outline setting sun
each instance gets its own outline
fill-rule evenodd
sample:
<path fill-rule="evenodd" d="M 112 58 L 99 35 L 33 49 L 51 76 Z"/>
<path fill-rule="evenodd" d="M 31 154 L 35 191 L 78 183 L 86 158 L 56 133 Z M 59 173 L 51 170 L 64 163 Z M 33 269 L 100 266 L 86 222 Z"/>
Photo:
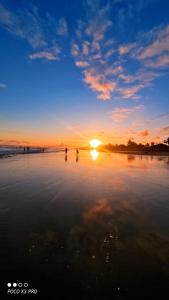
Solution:
<path fill-rule="evenodd" d="M 93 148 L 97 148 L 101 143 L 101 141 L 97 139 L 94 139 L 89 142 L 91 147 Z"/>

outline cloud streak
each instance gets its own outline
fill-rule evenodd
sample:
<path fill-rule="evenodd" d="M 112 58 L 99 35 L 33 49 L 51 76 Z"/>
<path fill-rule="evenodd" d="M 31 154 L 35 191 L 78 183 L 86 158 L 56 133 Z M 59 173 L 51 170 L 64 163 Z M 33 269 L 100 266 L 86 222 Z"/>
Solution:
<path fill-rule="evenodd" d="M 169 117 L 169 112 L 168 112 L 161 114 L 157 115 L 151 119 L 152 121 L 157 120 L 159 120 L 163 118 Z"/>
<path fill-rule="evenodd" d="M 0 89 L 4 89 L 8 86 L 6 84 L 2 83 L 0 83 Z"/>
<path fill-rule="evenodd" d="M 38 9 L 32 5 L 25 9 L 12 12 L 0 3 L 0 26 L 6 30 L 11 34 L 27 42 L 31 50 L 29 56 L 31 60 L 39 60 L 56 61 L 64 57 L 71 52 L 76 67 L 80 68 L 83 81 L 92 91 L 96 93 L 97 98 L 104 101 L 114 99 L 123 100 L 137 99 L 141 97 L 142 91 L 152 85 L 155 80 L 160 76 L 164 76 L 164 72 L 169 66 L 169 25 L 156 27 L 147 32 L 140 34 L 132 41 L 124 43 L 118 41 L 118 35 L 115 39 L 115 29 L 124 31 L 127 19 L 132 19 L 136 13 L 143 9 L 144 5 L 139 1 L 136 3 L 128 1 L 123 2 L 122 0 L 114 1 L 107 1 L 104 6 L 100 0 L 86 0 L 84 6 L 85 10 L 83 16 L 80 20 L 76 20 L 76 26 L 72 28 L 72 33 L 68 25 L 67 20 L 63 17 L 55 19 L 48 13 L 42 16 L 39 13 Z M 68 50 L 64 45 L 66 39 L 71 46 Z M 129 64 L 135 66 L 134 71 L 129 71 Z M 110 13 L 114 10 L 114 14 Z"/>
<path fill-rule="evenodd" d="M 112 112 L 108 112 L 108 113 L 113 120 L 113 121 L 118 122 L 120 122 L 127 118 L 132 114 L 136 112 L 144 109 L 144 106 L 142 105 L 137 105 L 139 106 L 135 106 L 130 108 L 115 108 Z"/>
<path fill-rule="evenodd" d="M 57 28 L 56 31 L 57 29 L 57 34 L 61 36 L 67 36 L 68 34 L 68 29 L 67 20 L 66 22 L 65 18 L 61 18 L 58 22 Z"/>
<path fill-rule="evenodd" d="M 161 134 L 162 133 L 165 134 L 169 134 L 169 126 L 167 126 L 160 129 Z"/>
<path fill-rule="evenodd" d="M 146 47 L 139 49 L 137 57 L 142 60 L 152 58 L 160 55 L 166 52 L 169 52 L 169 25 L 167 25 L 167 26 L 161 29 L 160 28 L 155 29 L 147 34 L 146 37 L 151 38 L 152 42 L 151 40 L 150 42 Z"/>
<path fill-rule="evenodd" d="M 39 59 L 45 59 L 49 61 L 59 60 L 60 49 L 56 46 L 55 47 L 51 49 L 47 49 L 46 51 L 42 51 L 33 53 L 28 57 L 32 60 Z"/>
<path fill-rule="evenodd" d="M 55 50 L 61 48 L 60 44 L 58 48 L 58 44 L 62 43 L 60 38 L 68 35 L 68 30 L 66 20 L 63 18 L 59 19 L 58 21 L 52 18 L 50 14 L 48 13 L 43 17 L 40 16 L 38 10 L 35 6 L 30 6 L 29 9 L 17 10 L 16 12 L 12 12 L 1 4 L 0 5 L 0 26 L 6 30 L 11 34 L 27 42 L 29 46 L 34 52 L 29 55 L 30 59 L 35 59 L 58 60 L 61 51 Z"/>
<path fill-rule="evenodd" d="M 128 60 L 130 58 L 134 60 L 136 60 L 142 64 L 142 68 L 144 66 L 146 72 L 150 70 L 152 69 L 150 68 L 156 69 L 163 68 L 161 69 L 168 68 L 169 62 L 169 25 L 165 25 L 167 26 L 161 26 L 153 28 L 150 31 L 146 32 L 140 36 L 139 35 L 139 40 L 129 44 L 119 46 L 119 52 L 121 56 L 128 56 Z"/>
<path fill-rule="evenodd" d="M 98 99 L 103 100 L 111 100 L 112 94 L 116 89 L 117 83 L 117 78 L 116 78 L 121 71 L 121 68 L 118 64 L 110 63 L 109 59 L 111 58 L 114 52 L 114 48 L 112 46 L 112 41 L 108 41 L 106 37 L 107 33 L 111 29 L 112 25 L 109 15 L 110 4 L 108 3 L 104 6 L 100 6 L 99 1 L 87 1 L 87 5 L 86 8 L 87 12 L 85 20 L 78 22 L 76 32 L 76 41 L 72 41 L 72 54 L 75 60 L 75 66 L 84 68 L 82 73 L 83 77 L 83 81 L 87 84 L 89 88 L 97 94 Z"/>
<path fill-rule="evenodd" d="M 117 40 L 114 42 L 113 27 L 113 21 L 110 17 L 110 8 L 114 7 L 115 3 L 107 2 L 106 6 L 101 6 L 98 0 L 94 1 L 88 1 L 86 17 L 84 19 L 77 22 L 76 35 L 72 43 L 72 54 L 75 60 L 75 65 L 85 69 L 82 73 L 83 77 L 83 81 L 87 84 L 90 89 L 96 93 L 98 98 L 102 100 L 119 99 L 137 99 L 141 97 L 141 91 L 153 84 L 154 80 L 163 74 L 158 71 L 158 68 L 165 69 L 169 64 L 169 58 L 167 54 L 161 57 L 158 57 L 161 53 L 168 50 L 168 38 L 169 26 L 159 29 L 160 28 L 153 29 L 149 32 L 142 34 L 141 40 L 136 40 L 130 43 L 120 45 Z M 126 62 L 126 58 L 131 65 L 137 61 L 137 67 L 134 72 L 129 72 Z"/>
<path fill-rule="evenodd" d="M 27 41 L 32 48 L 43 47 L 47 46 L 47 40 L 46 42 L 40 23 L 41 25 L 41 20 L 36 9 L 34 8 L 30 11 L 31 10 L 26 10 L 22 12 L 20 11 L 17 13 L 12 12 L 6 8 L 1 4 L 0 5 L 0 23 L 2 27 L 12 34 L 17 36 L 18 37 Z"/>

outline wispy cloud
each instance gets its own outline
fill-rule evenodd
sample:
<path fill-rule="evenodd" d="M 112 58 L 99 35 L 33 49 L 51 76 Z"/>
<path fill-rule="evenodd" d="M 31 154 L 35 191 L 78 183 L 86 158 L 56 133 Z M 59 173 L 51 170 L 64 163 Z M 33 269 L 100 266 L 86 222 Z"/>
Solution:
<path fill-rule="evenodd" d="M 151 85 L 155 79 L 162 75 L 156 68 L 168 65 L 168 56 L 161 58 L 156 57 L 156 67 L 155 66 L 150 59 L 143 59 L 146 54 L 146 46 L 148 52 L 148 47 L 153 46 L 153 39 L 158 36 L 162 40 L 160 36 L 161 32 L 163 38 L 167 39 L 168 30 L 167 27 L 161 31 L 156 29 L 143 35 L 140 41 L 136 40 L 130 43 L 124 44 L 119 44 L 117 40 L 114 42 L 113 25 L 113 21 L 110 17 L 110 7 L 116 9 L 117 2 L 111 3 L 109 0 L 106 5 L 101 6 L 98 0 L 94 1 L 87 1 L 86 16 L 84 19 L 77 22 L 76 35 L 72 43 L 72 54 L 75 60 L 75 65 L 78 67 L 82 67 L 86 70 L 82 71 L 84 82 L 88 85 L 90 89 L 96 92 L 98 98 L 102 100 L 109 100 L 114 98 L 119 99 L 138 99 L 142 90 Z M 137 61 L 137 67 L 134 72 L 129 72 L 126 63 L 126 57 L 130 63 L 136 63 L 133 61 Z M 126 4 L 128 14 L 131 9 L 131 5 Z M 164 50 L 167 42 L 165 41 L 160 51 Z M 140 10 L 139 6 L 135 5 L 133 9 Z M 84 61 L 86 63 L 78 63 Z"/>
<path fill-rule="evenodd" d="M 0 89 L 3 89 L 7 87 L 7 85 L 3 83 L 0 83 Z"/>
<path fill-rule="evenodd" d="M 61 18 L 58 22 L 58 24 L 56 30 L 58 34 L 59 35 L 63 36 L 67 36 L 68 34 L 68 29 L 67 20 L 66 22 L 65 18 Z"/>
<path fill-rule="evenodd" d="M 138 96 L 137 95 L 138 91 L 139 91 L 144 88 L 144 85 L 142 84 L 139 84 L 135 85 L 128 87 L 119 88 L 119 90 L 121 94 L 124 99 L 137 99 L 140 97 Z"/>
<path fill-rule="evenodd" d="M 150 68 L 157 69 L 162 68 L 160 69 L 168 68 L 169 62 L 169 25 L 165 25 L 167 26 L 161 26 L 153 28 L 149 31 L 141 34 L 140 36 L 139 34 L 139 40 L 133 41 L 133 43 L 128 44 L 119 46 L 119 54 L 122 56 L 128 56 L 128 59 L 131 59 L 136 60 L 142 64 L 142 68 L 144 67 L 146 72 L 150 70 L 152 69 Z"/>
<path fill-rule="evenodd" d="M 79 56 L 80 52 L 80 51 L 79 47 L 77 43 L 73 42 L 72 44 L 71 51 L 72 55 L 75 57 Z"/>
<path fill-rule="evenodd" d="M 112 112 L 108 112 L 108 113 L 112 119 L 116 122 L 118 122 L 122 121 L 128 117 L 132 114 L 137 111 L 143 110 L 144 106 L 143 105 L 140 105 L 136 106 L 128 108 L 123 108 L 125 107 L 119 108 L 115 108 Z"/>
<path fill-rule="evenodd" d="M 132 63 L 132 62 L 137 61 L 138 65 L 138 70 L 133 74 L 127 74 L 124 72 L 119 76 L 121 80 L 127 84 L 132 84 L 132 86 L 126 89 L 121 89 L 123 96 L 129 95 L 129 98 L 132 97 L 132 92 L 134 92 L 133 96 L 146 87 L 150 86 L 154 80 L 160 76 L 165 76 L 163 71 L 169 67 L 169 25 L 166 26 L 153 28 L 153 29 L 143 34 L 139 35 L 139 40 L 133 41 L 133 43 L 128 44 L 119 46 L 118 50 L 121 57 L 125 58 Z"/>
<path fill-rule="evenodd" d="M 167 113 L 163 113 L 155 116 L 151 119 L 152 121 L 155 120 L 159 120 L 166 117 L 169 117 L 169 112 L 165 112 Z"/>
<path fill-rule="evenodd" d="M 60 49 L 58 47 L 54 47 L 54 48 L 44 51 L 37 52 L 33 53 L 29 56 L 31 60 L 40 59 L 45 59 L 49 61 L 59 60 Z"/>
<path fill-rule="evenodd" d="M 144 47 L 141 47 L 138 51 L 137 57 L 142 60 L 147 59 L 158 56 L 166 52 L 169 52 L 169 25 L 168 25 L 163 28 L 156 28 L 147 34 L 146 34 L 145 38 L 148 39 L 150 39 L 150 41 L 148 45 Z"/>
<path fill-rule="evenodd" d="M 81 67 L 84 68 L 90 66 L 90 65 L 87 61 L 83 61 L 79 60 L 80 61 L 76 61 L 75 63 L 77 67 Z"/>
<path fill-rule="evenodd" d="M 135 20 L 135 24 L 138 24 L 140 20 L 140 14 L 143 9 L 149 5 L 149 3 L 157 0 L 148 0 L 144 1 L 140 0 L 134 1 L 136 0 L 115 0 L 111 1 L 113 3 L 114 19 L 114 26 L 117 31 L 118 29 L 118 33 L 124 35 L 126 31 L 126 27 L 127 27 L 129 22 L 134 19 Z M 129 29 L 131 30 L 129 31 L 133 31 L 134 27 Z"/>
<path fill-rule="evenodd" d="M 1 4 L 0 5 L 0 23 L 2 27 L 3 27 L 10 32 L 10 33 L 19 37 L 26 40 L 32 48 L 43 47 L 45 47 L 47 44 L 41 25 L 42 21 L 39 16 L 36 7 L 31 10 L 17 11 L 19 12 L 15 13 L 11 11 L 6 8 Z"/>
<path fill-rule="evenodd" d="M 89 69 L 84 71 L 84 80 L 92 90 L 98 93 L 98 98 L 102 100 L 106 100 L 110 99 L 111 95 L 111 93 L 116 87 L 116 82 L 106 80 L 105 82 L 104 79 L 105 79 L 104 75 L 99 74 L 93 69 Z"/>
<path fill-rule="evenodd" d="M 128 84 L 135 83 L 137 83 L 136 82 L 141 84 L 141 83 L 145 86 L 149 84 L 156 78 L 159 76 L 158 74 L 154 72 L 149 70 L 145 70 L 142 68 L 135 74 L 128 74 L 130 73 L 125 74 L 125 72 L 121 73 L 119 76 L 119 78 L 123 81 Z"/>
<path fill-rule="evenodd" d="M 133 44 L 127 44 L 119 46 L 118 50 L 120 55 L 124 55 L 129 53 L 135 46 L 135 43 L 131 43 Z"/>
<path fill-rule="evenodd" d="M 29 142 L 22 140 L 12 140 L 0 139 L 0 144 L 1 148 L 3 146 L 15 146 L 18 145 L 16 146 L 20 145 L 24 145 L 22 144 L 27 145 L 28 143 Z"/>
<path fill-rule="evenodd" d="M 107 1 L 107 5 L 103 6 L 100 6 L 99 1 L 87 1 L 86 12 L 87 10 L 86 19 L 77 23 L 76 36 L 76 41 L 72 41 L 72 54 L 75 59 L 75 65 L 78 67 L 83 67 L 84 71 L 82 72 L 83 76 L 83 80 L 89 87 L 92 91 L 96 92 L 98 98 L 102 100 L 108 100 L 112 98 L 112 93 L 116 90 L 117 82 L 117 76 L 122 71 L 121 67 L 117 63 L 113 63 L 109 61 L 115 50 L 112 46 L 112 41 L 108 41 L 106 37 L 107 33 L 111 28 L 112 24 L 109 14 L 110 5 Z"/>
<path fill-rule="evenodd" d="M 35 59 L 41 59 L 43 58 L 49 60 L 56 60 L 58 59 L 55 55 L 51 53 L 46 51 L 44 51 L 40 52 L 34 53 L 29 56 L 30 58 L 30 59 L 34 60 Z"/>
<path fill-rule="evenodd" d="M 151 83 L 160 75 L 156 72 L 151 71 L 149 70 L 145 70 L 142 66 L 139 71 L 134 74 L 124 72 L 119 75 L 120 80 L 129 86 L 124 86 L 124 85 L 118 89 L 124 99 L 137 99 L 141 97 L 138 94 L 138 92 L 151 85 Z"/>
<path fill-rule="evenodd" d="M 149 87 L 160 76 L 164 76 L 165 71 L 169 66 L 169 25 L 156 27 L 147 32 L 141 33 L 132 41 L 124 43 L 119 43 L 117 33 L 115 36 L 115 30 L 124 31 L 127 20 L 131 19 L 147 5 L 141 1 L 129 1 L 119 0 L 113 1 L 107 0 L 106 4 L 98 0 L 86 0 L 84 6 L 85 10 L 83 16 L 80 20 L 75 20 L 76 24 L 75 29 L 72 25 L 72 32 L 68 26 L 67 20 L 63 17 L 57 20 L 48 13 L 42 16 L 36 7 L 29 4 L 27 8 L 13 12 L 6 7 L 0 4 L 0 26 L 7 30 L 11 34 L 27 42 L 30 48 L 29 58 L 32 60 L 39 59 L 44 59 L 50 61 L 56 61 L 65 56 L 66 52 L 68 47 L 65 47 L 65 38 L 71 45 L 71 49 L 68 50 L 72 54 L 76 67 L 80 67 L 82 71 L 83 81 L 90 89 L 96 93 L 97 97 L 102 100 L 119 99 L 138 99 L 144 89 Z M 134 64 L 134 71 L 129 70 L 129 64 Z M 64 55 L 62 55 L 64 48 L 65 50 Z M 146 4 L 152 0 L 147 0 Z M 111 13 L 113 9 L 114 14 Z"/>
<path fill-rule="evenodd" d="M 152 61 L 152 60 L 146 62 L 146 66 L 153 68 L 165 68 L 169 66 L 169 54 L 161 56 L 156 59 Z"/>
<path fill-rule="evenodd" d="M 164 126 L 166 127 L 160 128 L 160 132 L 164 134 L 169 134 L 169 126 Z"/>
<path fill-rule="evenodd" d="M 91 37 L 93 41 L 97 43 L 98 42 L 103 41 L 107 30 L 112 24 L 112 22 L 109 17 L 108 15 L 109 13 L 110 5 L 107 1 L 107 5 L 101 7 L 99 3 L 99 1 L 93 1 L 89 0 L 87 1 L 88 7 L 88 13 L 90 14 L 90 18 L 88 20 L 87 25 L 85 29 L 85 32 L 87 36 Z"/>
<path fill-rule="evenodd" d="M 5 29 L 14 36 L 16 36 L 27 42 L 30 47 L 34 52 L 30 56 L 31 59 L 39 58 L 40 59 L 54 60 L 59 59 L 59 51 L 55 51 L 58 47 L 58 43 L 60 43 L 60 39 L 59 36 L 64 36 L 68 34 L 67 24 L 64 18 L 62 18 L 58 21 L 52 18 L 50 14 L 48 13 L 43 17 L 40 16 L 38 10 L 35 6 L 29 6 L 29 8 L 13 12 L 8 9 L 1 4 L 0 5 L 0 26 Z M 61 44 L 59 46 L 61 49 Z"/>

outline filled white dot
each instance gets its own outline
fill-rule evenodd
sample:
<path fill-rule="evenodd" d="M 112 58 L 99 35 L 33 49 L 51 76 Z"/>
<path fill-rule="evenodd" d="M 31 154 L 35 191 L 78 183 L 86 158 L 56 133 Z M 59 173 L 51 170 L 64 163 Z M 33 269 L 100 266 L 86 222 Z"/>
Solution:
<path fill-rule="evenodd" d="M 11 287 L 11 283 L 7 283 L 7 286 L 10 287 Z"/>
<path fill-rule="evenodd" d="M 13 287 L 16 287 L 18 285 L 15 283 L 13 283 Z"/>

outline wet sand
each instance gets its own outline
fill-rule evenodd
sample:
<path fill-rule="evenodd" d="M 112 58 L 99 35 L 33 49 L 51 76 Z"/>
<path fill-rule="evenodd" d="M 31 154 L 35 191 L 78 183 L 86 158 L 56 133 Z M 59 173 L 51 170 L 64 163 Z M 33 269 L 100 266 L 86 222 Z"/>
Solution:
<path fill-rule="evenodd" d="M 30 287 L 38 289 L 41 298 L 55 299 L 61 296 L 62 299 L 81 299 L 85 300 L 94 299 L 124 299 L 133 294 L 137 300 L 140 295 L 145 299 L 149 296 L 156 296 L 160 299 L 165 299 L 164 295 L 168 289 L 169 267 L 169 207 L 168 203 L 169 187 L 169 158 L 164 156 L 156 156 L 113 153 L 103 153 L 94 151 L 81 151 L 77 157 L 75 151 L 68 151 L 67 157 L 64 152 L 54 153 L 42 153 L 35 155 L 17 155 L 8 160 L 1 160 L 0 185 L 0 212 L 1 220 L 4 220 L 4 239 L 0 241 L 1 247 L 0 259 L 2 260 L 0 272 L 1 278 L 1 290 L 5 282 L 28 282 Z"/>

